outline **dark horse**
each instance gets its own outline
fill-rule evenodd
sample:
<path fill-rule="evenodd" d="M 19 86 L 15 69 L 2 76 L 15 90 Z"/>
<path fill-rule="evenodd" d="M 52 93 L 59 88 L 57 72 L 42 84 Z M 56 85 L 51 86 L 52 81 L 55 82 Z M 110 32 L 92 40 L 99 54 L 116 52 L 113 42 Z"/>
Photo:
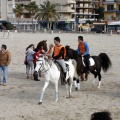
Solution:
<path fill-rule="evenodd" d="M 36 52 L 37 52 L 42 48 L 46 53 L 48 49 L 47 48 L 47 40 L 42 40 L 44 41 L 40 41 L 37 45 L 37 47 L 33 50 Z M 34 75 L 34 80 L 39 81 L 38 77 L 38 73 L 34 72 L 33 77 Z M 41 73 L 39 73 L 39 76 L 41 76 Z M 36 67 L 36 64 L 35 65 Z"/>
<path fill-rule="evenodd" d="M 34 51 L 37 52 L 43 47 L 43 49 L 46 53 L 48 49 L 47 48 L 47 42 L 46 44 L 47 40 L 42 40 L 44 41 L 40 41 L 37 45 L 37 46 Z"/>
<path fill-rule="evenodd" d="M 93 75 L 94 73 L 94 78 L 95 78 L 93 82 L 95 85 L 95 80 L 98 75 L 99 83 L 98 88 L 100 88 L 101 82 L 101 75 L 100 71 L 101 73 L 101 67 L 105 73 L 106 72 L 108 71 L 108 70 L 112 65 L 111 61 L 107 54 L 105 53 L 101 53 L 97 56 L 91 56 L 93 59 L 95 63 L 93 66 L 90 66 L 90 71 Z M 77 72 L 80 77 L 81 75 L 81 79 L 84 80 L 84 78 L 83 74 L 85 73 L 86 74 L 86 78 L 87 80 L 87 76 L 88 76 L 86 67 L 84 66 L 82 60 L 82 56 L 77 53 L 78 52 L 70 48 L 70 46 L 66 46 L 66 57 L 68 58 L 75 59 L 77 62 Z"/>

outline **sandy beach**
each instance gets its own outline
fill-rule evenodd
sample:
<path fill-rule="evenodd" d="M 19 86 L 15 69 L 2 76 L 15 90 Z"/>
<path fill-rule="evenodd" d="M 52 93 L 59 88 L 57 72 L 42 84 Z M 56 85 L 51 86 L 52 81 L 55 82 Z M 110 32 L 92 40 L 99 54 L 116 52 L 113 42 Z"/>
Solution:
<path fill-rule="evenodd" d="M 8 49 L 11 53 L 12 59 L 9 69 L 8 81 L 7 86 L 0 86 L 0 120 L 89 120 L 92 113 L 100 111 L 105 111 L 105 110 L 109 111 L 112 115 L 113 120 L 120 120 L 120 62 L 120 35 L 115 34 L 111 35 L 105 34 L 91 34 L 59 33 L 55 33 L 51 34 L 45 33 L 13 33 L 13 38 L 6 39 L 8 38 L 3 39 L 3 32 L 0 32 L 0 46 L 5 43 L 8 47 Z M 72 92 L 72 98 L 68 99 L 65 98 L 66 93 L 66 89 L 64 85 L 59 84 L 59 102 L 57 103 L 54 102 L 54 84 L 50 83 L 45 93 L 42 105 L 38 105 L 40 93 L 44 84 L 44 79 L 40 77 L 41 81 L 35 81 L 30 79 L 26 79 L 26 69 L 24 64 L 25 50 L 28 45 L 32 43 L 36 46 L 39 41 L 43 40 L 47 40 L 48 45 L 53 42 L 54 37 L 59 36 L 61 39 L 61 45 L 70 45 L 72 49 L 77 49 L 77 39 L 79 35 L 82 35 L 89 45 L 91 55 L 98 55 L 103 52 L 107 53 L 110 58 L 112 62 L 112 68 L 106 73 L 102 72 L 102 81 L 101 88 L 97 90 L 97 85 L 95 86 L 92 84 L 94 77 L 91 73 L 89 76 L 89 80 L 87 81 L 81 82 L 81 87 L 80 91 L 75 91 L 74 86 Z"/>

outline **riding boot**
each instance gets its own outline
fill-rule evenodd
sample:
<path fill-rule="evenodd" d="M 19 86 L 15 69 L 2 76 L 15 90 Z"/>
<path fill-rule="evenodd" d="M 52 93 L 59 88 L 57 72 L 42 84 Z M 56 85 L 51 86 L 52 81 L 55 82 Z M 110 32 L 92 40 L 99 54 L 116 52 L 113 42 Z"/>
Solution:
<path fill-rule="evenodd" d="M 33 74 L 34 80 L 36 81 L 40 81 L 38 78 L 38 73 L 37 72 Z"/>
<path fill-rule="evenodd" d="M 63 81 L 66 85 L 67 84 L 66 77 L 66 72 L 64 72 L 64 77 Z"/>
<path fill-rule="evenodd" d="M 85 73 L 89 74 L 90 72 L 89 63 L 86 63 L 87 72 Z"/>
<path fill-rule="evenodd" d="M 87 72 L 85 73 L 89 74 L 90 72 L 90 70 L 88 66 L 87 68 Z"/>

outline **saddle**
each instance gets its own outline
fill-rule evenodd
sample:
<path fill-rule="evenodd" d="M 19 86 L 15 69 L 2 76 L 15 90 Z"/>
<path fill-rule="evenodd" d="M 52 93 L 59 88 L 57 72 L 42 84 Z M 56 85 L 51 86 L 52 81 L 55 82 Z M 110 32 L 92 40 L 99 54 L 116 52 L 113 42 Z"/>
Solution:
<path fill-rule="evenodd" d="M 62 66 L 56 61 L 54 61 L 55 64 L 60 72 L 60 74 L 61 84 L 64 85 L 64 72 Z M 65 63 L 66 65 L 66 71 L 69 71 L 69 65 Z"/>
<path fill-rule="evenodd" d="M 58 63 L 60 62 L 55 61 L 54 62 L 58 68 L 58 70 L 62 72 L 63 73 L 64 73 L 63 70 L 62 66 Z M 65 62 L 66 68 L 67 72 L 69 69 L 69 65 L 66 63 Z"/>
<path fill-rule="evenodd" d="M 93 58 L 91 56 L 89 59 L 89 64 L 90 62 L 89 66 L 91 66 L 95 65 L 95 62 Z M 82 62 L 85 67 L 87 65 L 85 64 L 86 62 L 83 56 L 82 58 Z"/>

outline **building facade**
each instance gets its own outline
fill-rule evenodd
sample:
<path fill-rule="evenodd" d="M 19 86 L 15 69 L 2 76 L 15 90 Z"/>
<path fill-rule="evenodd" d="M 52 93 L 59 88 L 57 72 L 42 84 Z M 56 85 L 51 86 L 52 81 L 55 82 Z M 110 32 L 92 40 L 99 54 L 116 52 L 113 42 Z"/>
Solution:
<path fill-rule="evenodd" d="M 95 19 L 95 16 L 99 14 L 96 14 L 95 12 L 95 8 L 98 8 L 98 5 L 99 1 L 97 0 L 76 0 L 76 5 L 74 7 L 76 12 L 72 14 L 74 15 L 72 16 L 75 16 L 77 24 L 78 23 L 85 23 L 87 19 L 88 20 Z"/>
<path fill-rule="evenodd" d="M 37 5 L 39 5 L 43 3 L 45 1 L 43 0 L 0 0 L 0 16 L 2 20 L 6 20 L 10 18 L 16 18 L 15 14 L 13 13 L 13 9 L 14 9 L 16 4 L 20 4 L 27 5 L 31 2 L 34 1 L 36 1 Z M 26 13 L 25 12 L 24 16 L 21 17 L 25 18 L 27 17 Z"/>
<path fill-rule="evenodd" d="M 59 21 L 58 19 L 58 24 L 56 25 L 54 25 L 55 30 L 57 28 L 58 29 L 62 29 L 66 28 L 70 29 L 74 29 L 74 23 L 75 19 L 73 18 L 72 13 L 75 13 L 75 9 L 73 9 L 74 3 L 75 5 L 75 0 L 50 0 L 51 3 L 55 4 L 57 12 L 61 15 Z"/>
<path fill-rule="evenodd" d="M 95 18 L 98 14 L 95 13 L 95 9 L 99 7 L 100 5 L 100 1 L 102 1 L 103 0 L 98 1 L 100 0 L 50 0 L 51 3 L 55 4 L 57 12 L 61 14 L 61 16 L 58 22 L 58 24 L 55 24 L 53 20 L 52 28 L 55 29 L 60 29 L 62 27 L 66 27 L 71 29 L 75 29 L 75 27 L 79 25 L 81 23 L 86 23 L 86 20 L 94 20 Z M 35 1 L 36 1 L 37 5 L 43 4 L 46 0 L 0 0 L 0 15 L 2 20 L 8 20 L 16 25 L 17 25 L 17 19 L 14 13 L 13 12 L 13 8 L 15 8 L 15 5 L 18 4 L 28 5 L 30 2 Z M 30 17 L 30 15 L 25 11 L 23 15 L 22 15 L 20 20 L 21 28 L 24 28 L 24 30 L 28 29 L 27 25 L 28 26 L 29 25 L 29 29 L 33 28 L 32 27 L 32 23 Z M 43 22 L 41 22 L 41 27 L 44 29 L 47 23 L 46 24 L 43 20 Z M 34 20 L 35 27 L 37 30 L 37 25 L 36 27 L 37 21 Z"/>
<path fill-rule="evenodd" d="M 13 12 L 13 8 L 15 7 L 15 3 L 14 0 L 0 0 L 0 15 L 2 20 L 7 20 L 9 18 L 14 18 L 15 16 Z"/>
<path fill-rule="evenodd" d="M 109 20 L 107 21 L 116 20 L 120 20 L 120 0 L 105 0 L 103 1 L 104 11 L 104 20 Z"/>

